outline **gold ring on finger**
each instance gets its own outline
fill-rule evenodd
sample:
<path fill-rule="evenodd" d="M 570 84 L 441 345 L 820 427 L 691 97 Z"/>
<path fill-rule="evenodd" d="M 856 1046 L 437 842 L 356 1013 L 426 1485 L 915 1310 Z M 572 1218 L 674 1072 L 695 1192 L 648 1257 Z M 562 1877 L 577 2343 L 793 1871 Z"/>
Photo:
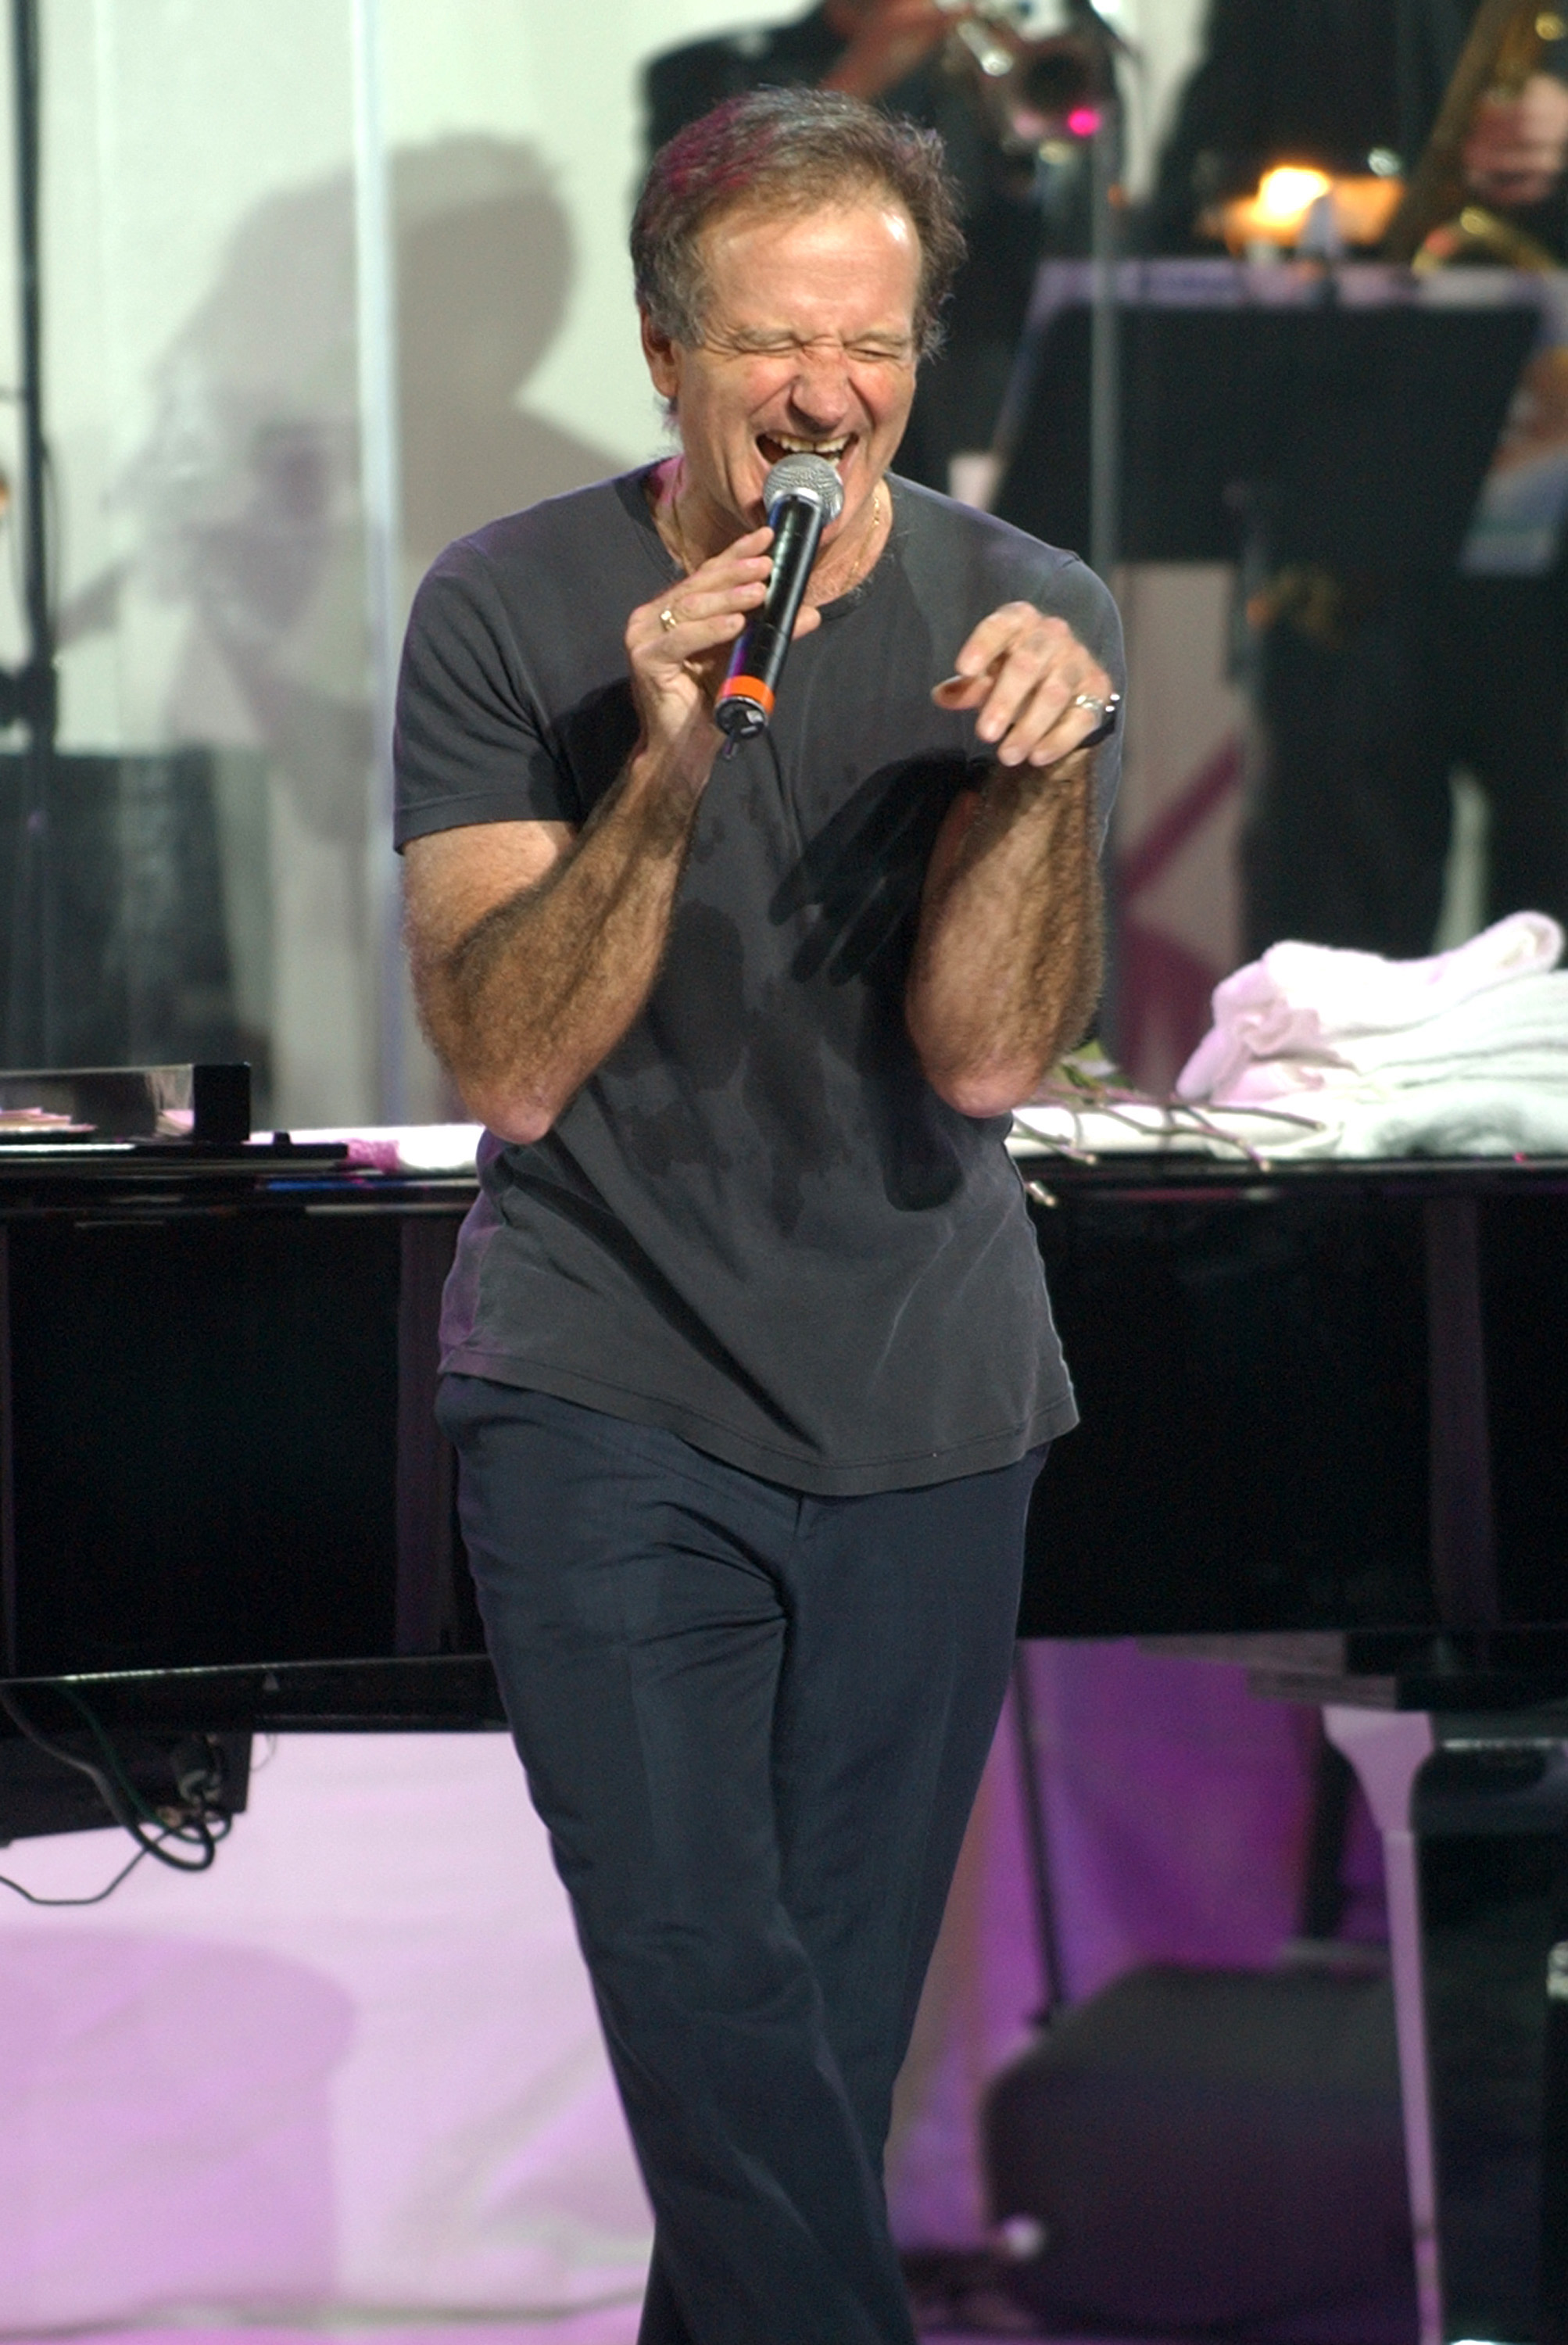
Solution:
<path fill-rule="evenodd" d="M 678 624 L 677 618 L 671 606 L 666 606 L 658 613 L 659 624 L 666 632 L 673 631 Z"/>

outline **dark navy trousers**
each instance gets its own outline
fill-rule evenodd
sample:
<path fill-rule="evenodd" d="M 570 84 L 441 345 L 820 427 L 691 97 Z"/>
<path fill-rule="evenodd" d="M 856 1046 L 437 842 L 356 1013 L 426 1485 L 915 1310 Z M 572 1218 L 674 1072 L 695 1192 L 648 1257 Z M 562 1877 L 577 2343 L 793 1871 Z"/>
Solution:
<path fill-rule="evenodd" d="M 490 1645 L 529 1786 L 569 1892 L 614 2069 L 656 2217 L 640 2345 L 907 2345 L 914 2335 L 886 2218 L 881 2168 L 891 2098 L 963 1832 L 1005 1690 L 1015 1629 L 1026 1508 L 1044 1450 L 1006 1469 L 861 1498 L 815 1498 L 730 1468 L 667 1432 L 472 1377 L 445 1381 L 439 1415 L 459 1454 L 461 1515 Z"/>

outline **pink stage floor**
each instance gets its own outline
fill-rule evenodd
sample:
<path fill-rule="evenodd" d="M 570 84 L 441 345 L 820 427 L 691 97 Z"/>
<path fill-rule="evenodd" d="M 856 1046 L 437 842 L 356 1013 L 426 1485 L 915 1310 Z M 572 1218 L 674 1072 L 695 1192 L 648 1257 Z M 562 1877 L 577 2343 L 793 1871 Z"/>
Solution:
<path fill-rule="evenodd" d="M 636 2304 L 620 2304 L 568 2315 L 527 2320 L 472 2318 L 446 2322 L 390 2320 L 372 2325 L 343 2317 L 308 2327 L 185 2324 L 137 2329 L 83 2327 L 27 2332 L 0 2328 L 0 2345 L 635 2345 L 639 2310 Z M 994 2318 L 964 2330 L 921 2326 L 921 2345 L 978 2345 L 979 2340 L 1034 2335 L 999 2304 Z M 1056 2336 L 1050 2345 L 1138 2345 L 1138 2340 L 1073 2340 Z M 1166 2335 L 1152 2345 L 1182 2345 Z"/>
<path fill-rule="evenodd" d="M 0 2345 L 635 2345 L 638 2309 L 628 2305 L 536 2320 L 471 2320 L 448 2324 L 408 2323 L 361 2326 L 345 2320 L 312 2328 L 180 2326 L 139 2330 L 79 2328 L 31 2333 L 0 2329 Z M 1001 2319 L 982 2330 L 921 2330 L 922 2345 L 977 2345 L 978 2339 L 1031 2335 Z M 1081 2345 L 1117 2345 L 1117 2341 L 1098 2337 Z M 1051 2345 L 1074 2345 L 1074 2340 L 1054 2337 Z M 1168 2337 L 1156 2345 L 1181 2345 Z"/>
<path fill-rule="evenodd" d="M 582 2313 L 562 2320 L 546 2318 L 524 2322 L 474 2320 L 449 2326 L 411 2325 L 363 2328 L 344 2323 L 312 2329 L 183 2327 L 144 2330 L 79 2329 L 25 2336 L 16 2331 L 0 2330 L 0 2345 L 635 2345 L 638 2318 L 635 2307 Z M 922 2345 L 975 2345 L 978 2339 L 1030 2335 L 1029 2331 L 995 2327 L 982 2330 L 921 2330 Z M 1115 2345 L 1115 2340 L 1095 2338 L 1091 2345 Z M 1054 2339 L 1051 2345 L 1072 2345 L 1072 2340 Z M 1174 2345 L 1169 2338 L 1158 2340 L 1158 2345 Z"/>

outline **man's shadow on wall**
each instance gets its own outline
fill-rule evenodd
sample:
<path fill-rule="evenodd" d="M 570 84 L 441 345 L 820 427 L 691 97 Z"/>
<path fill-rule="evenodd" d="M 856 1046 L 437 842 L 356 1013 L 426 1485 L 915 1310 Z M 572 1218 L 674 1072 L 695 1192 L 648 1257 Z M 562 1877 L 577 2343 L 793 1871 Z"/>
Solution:
<path fill-rule="evenodd" d="M 466 137 L 398 155 L 393 163 L 404 545 L 412 563 L 422 571 L 444 544 L 496 515 L 584 484 L 616 468 L 609 452 L 528 409 L 519 397 L 559 334 L 574 273 L 569 222 L 537 161 L 527 147 Z"/>
<path fill-rule="evenodd" d="M 63 647 L 117 625 L 123 594 L 133 583 L 190 610 L 193 632 L 176 671 L 168 716 L 174 738 L 249 737 L 279 753 L 300 791 L 306 826 L 341 838 L 348 809 L 337 775 L 361 768 L 369 746 L 364 661 L 352 622 L 364 607 L 361 557 L 353 185 L 346 173 L 268 198 L 233 233 L 216 279 L 154 366 L 152 428 L 120 481 L 117 501 L 133 518 L 132 544 L 116 568 L 67 593 L 58 628 Z M 415 579 L 448 542 L 500 515 L 616 470 L 615 454 L 527 409 L 525 387 L 558 336 L 575 273 L 570 221 L 531 147 L 490 138 L 455 137 L 392 157 L 403 554 Z M 223 679 L 199 673 L 217 651 Z"/>
<path fill-rule="evenodd" d="M 28 1924 L 0 1928 L 0 2300 L 12 2324 L 134 2326 L 141 2308 L 193 2304 L 321 2306 L 335 2292 L 339 2250 L 332 2084 L 351 2046 L 357 2015 L 352 1998 L 333 1977 L 264 1948 L 154 1932 Z"/>
<path fill-rule="evenodd" d="M 167 639 L 168 611 L 178 614 L 167 684 L 159 685 L 154 724 L 164 739 L 211 750 L 225 936 L 247 1024 L 280 1071 L 276 1106 L 304 1124 L 368 1112 L 366 1015 L 372 939 L 363 873 L 374 744 L 370 700 L 352 178 L 341 172 L 270 196 L 235 228 L 209 285 L 150 368 L 150 424 L 115 491 L 124 534 L 120 559 L 87 583 L 68 581 L 57 632 L 63 651 L 106 632 L 137 640 L 136 602 L 161 606 L 152 640 Z M 408 590 L 447 543 L 494 517 L 616 470 L 613 453 L 527 408 L 527 385 L 561 330 L 575 270 L 570 221 L 533 148 L 491 137 L 454 137 L 393 155 L 391 168 L 403 512 L 402 582 Z M 321 1001 L 340 1004 L 335 1021 L 321 1021 Z"/>

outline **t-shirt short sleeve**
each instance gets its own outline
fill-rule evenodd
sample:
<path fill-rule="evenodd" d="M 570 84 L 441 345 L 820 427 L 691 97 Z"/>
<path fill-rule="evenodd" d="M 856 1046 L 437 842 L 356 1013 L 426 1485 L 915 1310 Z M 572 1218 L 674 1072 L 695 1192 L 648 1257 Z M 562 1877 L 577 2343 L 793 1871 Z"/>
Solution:
<path fill-rule="evenodd" d="M 399 849 L 417 837 L 471 825 L 529 819 L 581 822 L 585 814 L 567 766 L 548 737 L 502 591 L 483 549 L 465 540 L 448 549 L 426 575 L 415 598 L 405 641 L 397 699 L 394 759 L 396 783 L 394 840 Z"/>

